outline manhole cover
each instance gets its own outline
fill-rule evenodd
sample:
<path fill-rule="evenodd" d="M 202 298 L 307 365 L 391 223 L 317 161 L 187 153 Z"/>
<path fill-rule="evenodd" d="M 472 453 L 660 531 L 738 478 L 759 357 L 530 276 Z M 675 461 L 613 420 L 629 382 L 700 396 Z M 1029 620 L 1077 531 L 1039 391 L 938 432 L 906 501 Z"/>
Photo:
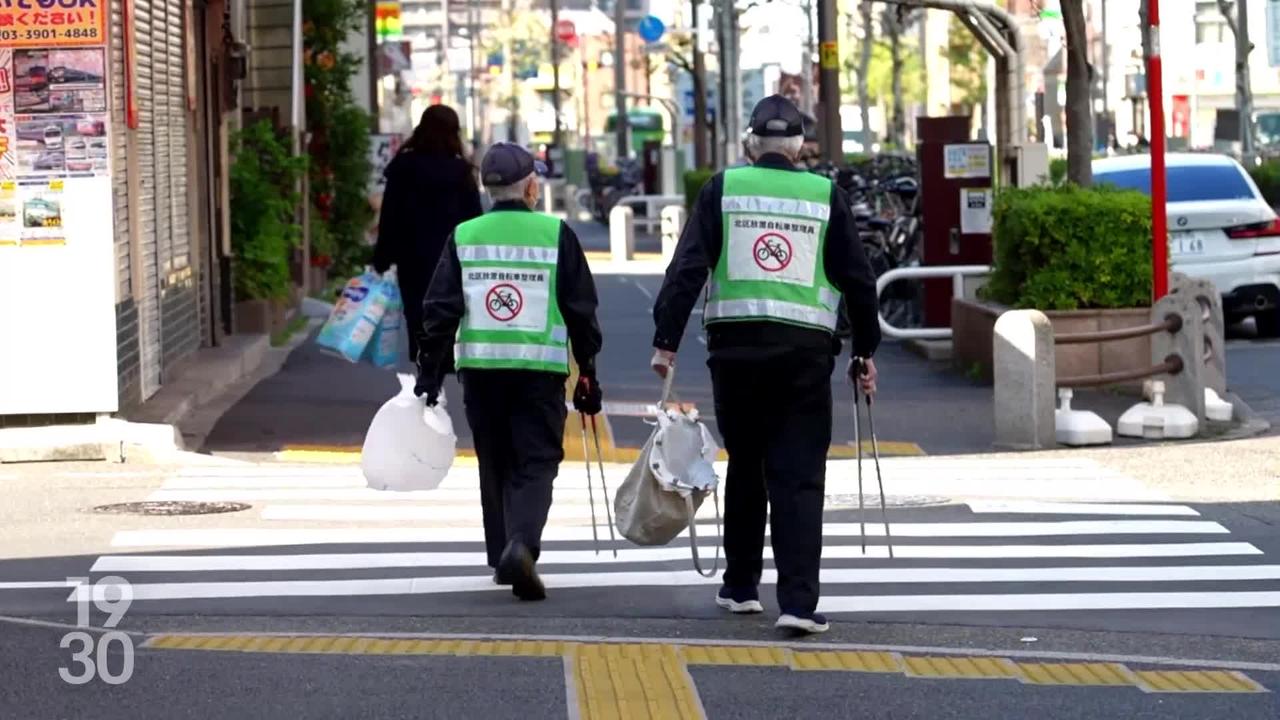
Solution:
<path fill-rule="evenodd" d="M 895 508 L 905 508 L 943 505 L 951 502 L 949 498 L 938 496 L 908 495 L 891 495 L 885 497 L 885 506 Z M 833 495 L 828 497 L 825 509 L 856 509 L 858 505 L 858 495 Z M 869 492 L 864 495 L 864 507 L 868 509 L 875 509 L 879 507 L 880 503 L 879 495 L 874 492 Z"/>
<path fill-rule="evenodd" d="M 252 505 L 236 502 L 195 502 L 173 501 L 145 501 L 139 502 L 110 504 L 94 507 L 92 512 L 108 514 L 129 514 L 163 516 L 200 515 L 237 512 L 249 509 Z"/>

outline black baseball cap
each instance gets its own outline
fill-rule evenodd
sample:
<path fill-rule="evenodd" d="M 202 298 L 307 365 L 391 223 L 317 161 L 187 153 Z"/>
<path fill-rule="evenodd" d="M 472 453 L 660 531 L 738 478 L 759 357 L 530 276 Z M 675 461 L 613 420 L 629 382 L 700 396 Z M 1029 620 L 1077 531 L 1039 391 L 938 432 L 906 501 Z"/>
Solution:
<path fill-rule="evenodd" d="M 749 125 L 752 134 L 764 137 L 794 137 L 804 135 L 804 116 L 794 103 L 782 95 L 774 94 L 759 101 L 752 112 Z"/>
<path fill-rule="evenodd" d="M 544 164 L 536 160 L 530 152 L 516 143 L 500 142 L 490 147 L 483 159 L 480 167 L 482 183 L 486 186 L 500 186 L 511 185 L 534 173 L 545 175 L 547 171 Z"/>

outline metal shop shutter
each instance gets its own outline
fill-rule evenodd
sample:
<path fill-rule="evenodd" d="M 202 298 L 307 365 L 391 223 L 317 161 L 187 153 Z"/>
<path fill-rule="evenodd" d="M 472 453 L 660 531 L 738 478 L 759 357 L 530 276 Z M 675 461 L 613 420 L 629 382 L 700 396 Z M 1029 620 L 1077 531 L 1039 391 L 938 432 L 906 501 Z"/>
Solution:
<path fill-rule="evenodd" d="M 140 193 L 132 208 L 139 216 L 137 221 L 139 256 L 133 260 L 141 265 L 142 288 L 135 288 L 139 313 L 141 364 L 141 398 L 145 400 L 155 393 L 160 384 L 161 360 L 161 317 L 159 280 L 161 269 L 159 258 L 157 198 L 158 194 L 157 155 L 155 128 L 157 124 L 155 66 L 161 59 L 156 57 L 153 39 L 153 0 L 134 0 L 133 8 L 135 51 L 136 102 L 138 107 L 138 127 L 134 133 Z"/>

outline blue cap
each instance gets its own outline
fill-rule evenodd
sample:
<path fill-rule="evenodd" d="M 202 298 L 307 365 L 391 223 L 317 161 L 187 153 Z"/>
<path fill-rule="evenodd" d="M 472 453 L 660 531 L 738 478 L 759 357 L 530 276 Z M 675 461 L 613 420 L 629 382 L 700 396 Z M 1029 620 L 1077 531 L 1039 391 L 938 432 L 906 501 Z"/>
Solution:
<path fill-rule="evenodd" d="M 792 137 L 805 135 L 804 116 L 790 100 L 783 96 L 775 94 L 760 100 L 753 110 L 748 124 L 752 134 L 764 137 Z"/>
<path fill-rule="evenodd" d="M 548 169 L 522 146 L 513 143 L 502 142 L 492 145 L 483 158 L 480 169 L 482 182 L 484 186 L 501 186 L 512 185 L 532 174 L 545 175 Z"/>

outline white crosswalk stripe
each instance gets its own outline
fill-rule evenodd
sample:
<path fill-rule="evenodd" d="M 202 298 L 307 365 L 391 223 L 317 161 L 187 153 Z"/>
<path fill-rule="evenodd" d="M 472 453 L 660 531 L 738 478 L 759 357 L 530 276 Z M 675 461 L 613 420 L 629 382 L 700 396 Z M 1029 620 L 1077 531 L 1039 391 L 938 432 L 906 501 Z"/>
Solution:
<path fill-rule="evenodd" d="M 831 461 L 828 472 L 828 520 L 824 526 L 822 610 L 833 614 L 1044 611 L 1280 607 L 1280 569 L 1253 544 L 1233 538 L 1229 528 L 1112 470 L 1090 462 L 912 458 L 885 460 L 885 484 L 891 500 L 926 496 L 932 504 L 914 508 L 907 502 L 890 510 L 893 558 L 874 502 L 861 523 L 848 508 L 848 495 L 856 492 L 856 475 L 851 462 Z M 135 601 L 258 600 L 285 597 L 429 596 L 443 599 L 508 590 L 494 586 L 486 567 L 475 468 L 457 468 L 438 490 L 410 493 L 385 493 L 366 489 L 357 467 L 253 465 L 183 468 L 165 479 L 148 500 L 237 501 L 256 505 L 243 513 L 120 529 L 111 540 L 116 553 L 98 557 L 91 571 L 95 576 L 118 575 L 130 583 Z M 556 484 L 555 498 L 538 565 L 546 583 L 553 590 L 633 588 L 665 592 L 717 585 L 690 570 L 687 540 L 642 549 L 618 540 L 617 554 L 593 548 L 585 472 L 566 466 Z M 698 533 L 706 555 L 720 537 L 705 507 Z M 602 496 L 597 485 L 598 535 L 607 539 Z M 763 585 L 776 582 L 767 546 Z M 96 588 L 76 587 L 72 595 L 100 591 Z"/>

